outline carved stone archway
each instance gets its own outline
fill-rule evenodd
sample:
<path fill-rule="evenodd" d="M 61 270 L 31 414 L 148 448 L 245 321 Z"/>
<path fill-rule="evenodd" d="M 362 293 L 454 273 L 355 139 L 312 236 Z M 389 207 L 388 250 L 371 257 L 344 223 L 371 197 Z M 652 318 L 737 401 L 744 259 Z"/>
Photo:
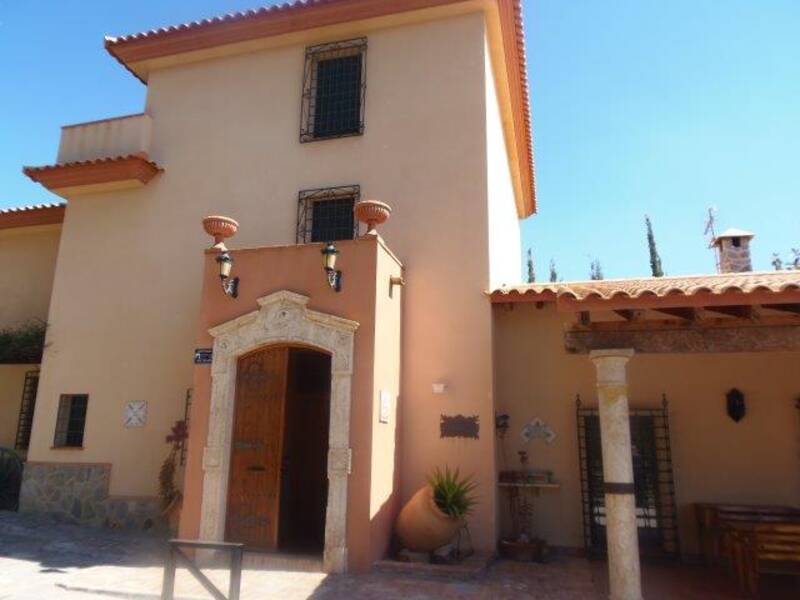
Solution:
<path fill-rule="evenodd" d="M 281 291 L 258 299 L 259 309 L 208 330 L 214 339 L 211 371 L 212 377 L 208 436 L 203 458 L 204 477 L 201 516 L 201 539 L 219 541 L 224 539 L 234 408 L 237 357 L 264 346 L 275 344 L 302 344 L 331 354 L 331 396 L 328 462 L 328 497 L 326 515 L 323 567 L 326 572 L 339 573 L 347 570 L 346 524 L 349 474 L 351 469 L 351 452 L 349 440 L 354 337 L 358 322 L 307 309 L 308 297 L 287 291 Z"/>

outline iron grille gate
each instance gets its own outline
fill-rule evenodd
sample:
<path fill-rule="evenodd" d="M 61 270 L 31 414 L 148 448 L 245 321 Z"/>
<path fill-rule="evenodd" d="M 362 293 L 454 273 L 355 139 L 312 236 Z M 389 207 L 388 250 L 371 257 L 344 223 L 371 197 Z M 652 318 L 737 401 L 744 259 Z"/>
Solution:
<path fill-rule="evenodd" d="M 31 435 L 32 425 L 39 379 L 39 370 L 26 371 L 15 439 L 15 449 L 20 450 L 27 450 L 28 448 Z"/>
<path fill-rule="evenodd" d="M 679 549 L 667 401 L 664 396 L 661 408 L 647 409 L 631 409 L 630 414 L 631 439 L 637 519 L 640 551 L 643 556 L 656 557 L 677 557 Z M 577 418 L 584 533 L 584 541 L 587 552 L 593 555 L 604 554 L 606 550 L 606 525 L 604 485 L 600 427 L 598 409 L 582 406 L 579 397 L 577 403 Z"/>

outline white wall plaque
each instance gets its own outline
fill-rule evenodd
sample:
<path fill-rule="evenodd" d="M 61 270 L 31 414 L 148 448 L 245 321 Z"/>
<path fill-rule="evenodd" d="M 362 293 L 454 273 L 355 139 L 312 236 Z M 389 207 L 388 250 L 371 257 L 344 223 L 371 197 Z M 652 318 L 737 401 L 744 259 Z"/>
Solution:
<path fill-rule="evenodd" d="M 391 409 L 391 393 L 385 390 L 381 390 L 379 396 L 380 405 L 379 408 L 379 423 L 388 423 L 390 415 Z"/>
<path fill-rule="evenodd" d="M 125 427 L 142 427 L 146 423 L 147 415 L 147 405 L 146 401 L 139 400 L 128 402 L 124 411 L 124 423 Z"/>

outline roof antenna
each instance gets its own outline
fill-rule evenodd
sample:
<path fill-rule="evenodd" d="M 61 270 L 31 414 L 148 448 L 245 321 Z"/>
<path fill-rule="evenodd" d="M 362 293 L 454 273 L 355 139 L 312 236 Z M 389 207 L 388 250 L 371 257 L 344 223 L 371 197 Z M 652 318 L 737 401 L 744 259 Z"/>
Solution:
<path fill-rule="evenodd" d="M 709 236 L 709 240 L 707 245 L 709 248 L 716 238 L 715 226 L 717 210 L 715 206 L 708 207 L 708 216 L 704 231 L 704 235 Z M 719 256 L 715 249 L 714 253 L 716 265 L 716 271 L 719 272 L 720 268 Z"/>

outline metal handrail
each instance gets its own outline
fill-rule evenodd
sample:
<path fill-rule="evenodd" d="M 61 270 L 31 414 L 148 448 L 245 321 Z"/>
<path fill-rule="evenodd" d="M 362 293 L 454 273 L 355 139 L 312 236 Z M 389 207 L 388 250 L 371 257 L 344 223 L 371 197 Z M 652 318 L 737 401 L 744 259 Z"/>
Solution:
<path fill-rule="evenodd" d="M 165 565 L 161 600 L 174 600 L 174 589 L 176 568 L 180 561 L 189 571 L 213 597 L 216 600 L 239 600 L 240 596 L 242 563 L 244 548 L 244 544 L 238 543 L 214 542 L 191 540 L 171 539 L 168 543 L 168 553 Z M 205 576 L 195 562 L 180 549 L 183 548 L 215 550 L 229 552 L 231 556 L 229 589 L 227 597 Z"/>

